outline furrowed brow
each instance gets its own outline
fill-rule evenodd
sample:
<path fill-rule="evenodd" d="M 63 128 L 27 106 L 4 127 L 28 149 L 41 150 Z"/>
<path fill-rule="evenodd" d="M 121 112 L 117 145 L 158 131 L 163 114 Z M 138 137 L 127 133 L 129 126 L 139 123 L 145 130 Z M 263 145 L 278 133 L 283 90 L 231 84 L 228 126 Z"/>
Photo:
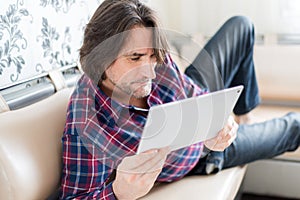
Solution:
<path fill-rule="evenodd" d="M 128 56 L 141 57 L 146 55 L 148 54 L 140 53 L 133 53 L 125 55 L 126 56 L 130 57 Z"/>

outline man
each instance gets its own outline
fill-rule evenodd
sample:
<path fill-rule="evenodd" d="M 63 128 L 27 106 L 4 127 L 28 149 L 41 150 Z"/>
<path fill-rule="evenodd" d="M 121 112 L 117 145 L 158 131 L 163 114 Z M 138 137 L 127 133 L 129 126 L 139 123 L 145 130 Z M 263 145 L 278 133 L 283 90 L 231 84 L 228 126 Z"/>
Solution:
<path fill-rule="evenodd" d="M 86 28 L 84 38 L 84 42 L 80 50 L 80 59 L 82 67 L 85 73 L 78 82 L 70 100 L 63 140 L 63 172 L 60 198 L 65 199 L 136 199 L 147 194 L 153 186 L 155 181 L 166 182 L 176 181 L 188 175 L 215 173 L 222 169 L 248 163 L 255 160 L 274 156 L 298 148 L 300 141 L 300 115 L 292 113 L 281 118 L 261 123 L 250 125 L 242 124 L 250 121 L 250 111 L 258 105 L 259 99 L 252 56 L 254 41 L 254 32 L 252 24 L 245 17 L 234 17 L 227 21 L 198 55 L 192 65 L 187 68 L 185 75 L 180 72 L 168 52 L 167 43 L 156 18 L 152 10 L 137 0 L 105 0 L 96 11 Z M 231 117 L 216 137 L 172 152 L 167 147 L 160 149 L 155 149 L 135 155 L 147 117 L 148 111 L 151 106 L 170 102 L 202 94 L 211 91 L 233 86 L 243 84 L 244 90 L 234 110 L 239 126 Z"/>

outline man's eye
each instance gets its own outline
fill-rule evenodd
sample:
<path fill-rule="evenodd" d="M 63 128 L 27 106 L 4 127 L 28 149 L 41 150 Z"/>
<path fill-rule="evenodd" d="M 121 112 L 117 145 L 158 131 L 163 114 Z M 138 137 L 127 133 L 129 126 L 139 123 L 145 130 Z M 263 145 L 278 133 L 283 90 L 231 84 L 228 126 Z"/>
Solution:
<path fill-rule="evenodd" d="M 141 58 L 139 57 L 132 57 L 131 60 L 133 61 L 137 61 Z"/>

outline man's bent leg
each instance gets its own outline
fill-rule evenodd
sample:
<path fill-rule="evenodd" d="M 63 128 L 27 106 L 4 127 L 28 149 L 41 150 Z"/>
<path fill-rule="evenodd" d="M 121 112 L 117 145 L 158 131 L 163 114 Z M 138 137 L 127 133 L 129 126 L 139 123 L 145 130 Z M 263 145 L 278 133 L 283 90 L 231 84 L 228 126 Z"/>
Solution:
<path fill-rule="evenodd" d="M 259 104 L 260 100 L 258 93 L 258 89 L 253 62 L 254 28 L 252 23 L 245 17 L 238 16 L 230 19 L 225 23 L 205 46 L 190 66 L 186 69 L 185 73 L 195 81 L 201 87 L 207 88 L 211 91 L 214 91 L 238 85 L 244 85 L 244 90 L 234 109 L 234 114 L 241 115 L 247 113 Z"/>
<path fill-rule="evenodd" d="M 196 58 L 194 62 L 186 69 L 185 73 L 195 81 L 198 85 L 211 91 L 213 91 L 238 85 L 244 85 L 244 90 L 234 109 L 234 114 L 241 115 L 247 113 L 259 104 L 260 101 L 254 67 L 253 60 L 254 30 L 253 24 L 246 17 L 233 17 L 225 23 L 205 46 Z M 207 174 L 217 172 L 222 169 L 224 160 L 223 156 L 223 152 L 216 152 L 212 151 L 205 157 L 201 159 L 195 169 L 195 174 Z"/>

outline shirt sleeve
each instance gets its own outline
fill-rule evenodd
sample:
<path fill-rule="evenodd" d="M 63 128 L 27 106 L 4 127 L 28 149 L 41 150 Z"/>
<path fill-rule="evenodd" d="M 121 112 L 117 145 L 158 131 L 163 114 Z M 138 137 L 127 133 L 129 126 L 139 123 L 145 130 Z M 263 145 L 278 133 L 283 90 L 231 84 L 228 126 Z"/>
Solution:
<path fill-rule="evenodd" d="M 94 154 L 90 151 L 94 151 L 93 147 L 88 147 L 80 140 L 79 136 L 73 135 L 65 134 L 62 139 L 63 143 L 63 174 L 61 184 L 61 188 L 60 199 L 96 199 L 111 200 L 115 200 L 116 198 L 113 192 L 112 186 L 112 182 L 107 184 L 106 183 L 112 171 L 109 167 L 105 159 L 106 158 L 99 158 L 99 156 L 91 155 Z"/>

